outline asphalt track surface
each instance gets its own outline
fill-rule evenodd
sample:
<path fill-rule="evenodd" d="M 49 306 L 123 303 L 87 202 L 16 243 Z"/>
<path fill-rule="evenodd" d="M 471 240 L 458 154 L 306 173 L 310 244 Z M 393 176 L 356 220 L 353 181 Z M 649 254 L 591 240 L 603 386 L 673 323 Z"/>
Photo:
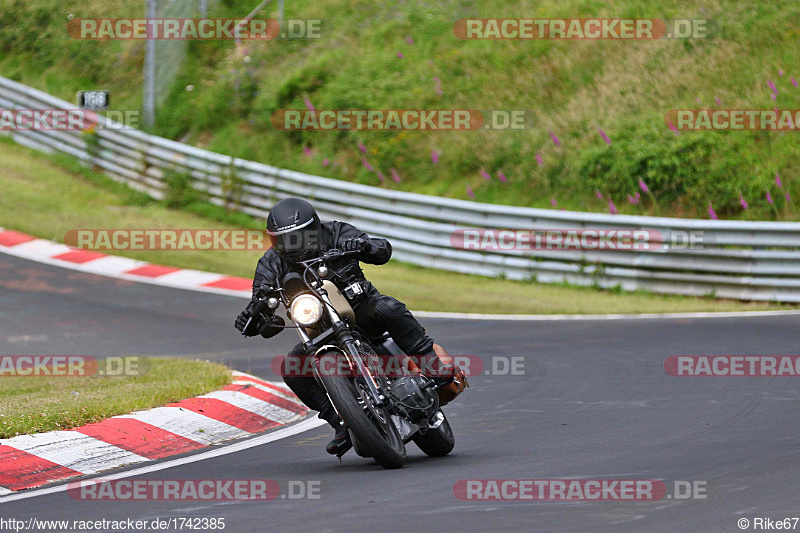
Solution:
<path fill-rule="evenodd" d="M 800 316 L 771 317 L 540 322 L 424 320 L 429 332 L 452 353 L 524 358 L 524 375 L 477 376 L 463 396 L 445 409 L 456 436 L 456 448 L 448 458 L 429 459 L 410 443 L 408 464 L 391 472 L 348 452 L 341 464 L 322 450 L 332 431 L 326 426 L 246 450 L 146 474 L 142 479 L 275 479 L 284 490 L 290 480 L 319 482 L 320 499 L 255 502 L 83 502 L 60 492 L 0 504 L 0 517 L 22 519 L 118 520 L 181 517 L 225 517 L 227 531 L 404 531 L 413 530 L 498 531 L 738 531 L 737 519 L 800 517 L 800 383 L 797 378 L 680 378 L 667 376 L 662 364 L 669 355 L 800 355 Z M 82 354 L 96 356 L 142 354 L 209 358 L 268 379 L 275 379 L 268 362 L 295 342 L 295 334 L 286 332 L 271 341 L 241 338 L 231 323 L 245 302 L 236 298 L 140 284 L 70 271 L 0 255 L 0 353 L 35 355 Z M 670 494 L 674 480 L 705 481 L 707 499 L 622 502 L 461 501 L 454 496 L 453 485 L 461 479 L 558 479 L 562 478 L 663 479 Z"/>

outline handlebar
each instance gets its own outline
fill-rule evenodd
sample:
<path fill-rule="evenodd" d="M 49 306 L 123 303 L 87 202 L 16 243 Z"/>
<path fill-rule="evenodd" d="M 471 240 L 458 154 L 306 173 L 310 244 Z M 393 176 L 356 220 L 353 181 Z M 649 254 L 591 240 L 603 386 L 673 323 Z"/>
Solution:
<path fill-rule="evenodd" d="M 307 269 L 308 269 L 314 265 L 331 259 L 352 256 L 359 254 L 361 252 L 355 251 L 343 251 L 339 249 L 330 249 L 318 257 L 304 261 L 298 262 Z M 264 284 L 263 283 L 256 292 L 255 296 L 259 299 L 259 302 L 270 293 L 280 289 Z M 261 306 L 260 311 L 263 311 L 263 306 L 265 303 Z"/>
<path fill-rule="evenodd" d="M 337 249 L 330 249 L 319 257 L 306 261 L 300 263 L 305 264 L 312 264 L 323 261 L 338 257 L 342 257 L 355 255 L 361 253 L 357 251 L 344 251 Z"/>

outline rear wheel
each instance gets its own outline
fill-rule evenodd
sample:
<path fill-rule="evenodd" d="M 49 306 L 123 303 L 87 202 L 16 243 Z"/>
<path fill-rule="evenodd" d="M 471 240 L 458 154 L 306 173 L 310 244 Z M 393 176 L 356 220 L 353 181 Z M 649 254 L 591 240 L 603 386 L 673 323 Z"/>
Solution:
<path fill-rule="evenodd" d="M 418 447 L 427 455 L 431 457 L 440 457 L 448 454 L 454 448 L 455 438 L 448 421 L 444 414 L 440 411 L 443 421 L 437 428 L 428 430 L 424 435 L 417 435 L 412 439 Z"/>
<path fill-rule="evenodd" d="M 365 385 L 360 383 L 361 377 L 351 378 L 325 372 L 320 374 L 320 378 L 336 409 L 356 439 L 359 451 L 373 458 L 385 468 L 399 468 L 406 462 L 406 450 L 403 442 L 387 411 L 383 408 L 374 405 Z M 320 368 L 339 368 L 338 363 L 341 353 L 329 351 L 319 357 Z"/>

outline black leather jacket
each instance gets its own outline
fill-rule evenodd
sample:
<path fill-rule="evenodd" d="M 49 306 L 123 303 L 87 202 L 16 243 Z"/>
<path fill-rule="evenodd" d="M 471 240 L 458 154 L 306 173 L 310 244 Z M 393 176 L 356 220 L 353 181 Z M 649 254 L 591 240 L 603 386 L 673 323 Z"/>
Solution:
<path fill-rule="evenodd" d="M 359 260 L 369 264 L 380 265 L 387 263 L 391 257 L 392 248 L 388 240 L 377 238 L 371 238 L 368 234 L 345 222 L 332 221 L 321 223 L 321 230 L 320 247 L 322 252 L 341 247 L 342 241 L 354 238 L 360 238 L 366 241 L 367 245 Z M 256 292 L 262 284 L 274 285 L 275 280 L 280 279 L 288 272 L 296 269 L 295 264 L 285 260 L 274 250 L 270 247 L 259 260 L 256 269 L 252 288 L 254 297 Z M 365 280 L 363 273 L 355 262 L 348 273 L 351 279 L 361 281 Z M 339 268 L 337 264 L 329 264 L 330 268 Z"/>

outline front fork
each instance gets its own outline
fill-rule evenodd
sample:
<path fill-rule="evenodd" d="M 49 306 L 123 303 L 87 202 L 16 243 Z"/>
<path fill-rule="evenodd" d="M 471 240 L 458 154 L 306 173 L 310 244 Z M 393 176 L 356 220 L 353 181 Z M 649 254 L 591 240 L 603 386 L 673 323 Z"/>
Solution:
<path fill-rule="evenodd" d="M 327 292 L 324 288 L 320 287 L 318 292 L 331 318 L 333 326 L 334 333 L 340 347 L 344 349 L 345 353 L 349 358 L 351 363 L 355 363 L 358 373 L 365 378 L 366 384 L 374 405 L 379 406 L 384 406 L 385 397 L 380 391 L 371 373 L 364 363 L 358 350 L 357 344 L 349 328 L 344 322 L 333 306 L 328 297 Z M 310 340 L 301 327 L 300 331 L 303 342 L 306 347 L 310 347 Z"/>

